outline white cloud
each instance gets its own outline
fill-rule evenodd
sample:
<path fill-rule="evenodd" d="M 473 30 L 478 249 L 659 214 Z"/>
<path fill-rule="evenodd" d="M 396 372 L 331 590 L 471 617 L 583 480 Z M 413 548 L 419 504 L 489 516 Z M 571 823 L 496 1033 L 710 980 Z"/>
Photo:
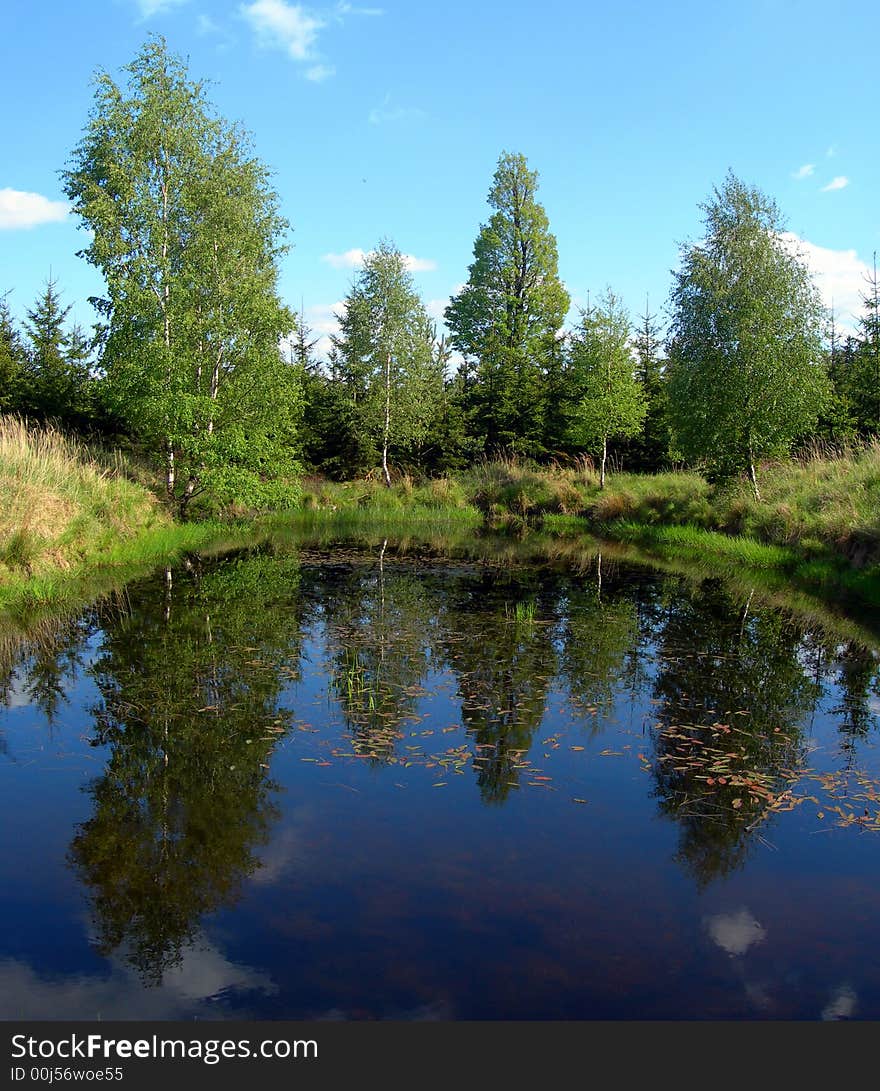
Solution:
<path fill-rule="evenodd" d="M 198 33 L 204 35 L 220 33 L 220 27 L 210 16 L 203 14 L 199 14 L 197 21 L 197 27 Z"/>
<path fill-rule="evenodd" d="M 136 0 L 141 15 L 144 20 L 187 2 L 189 0 Z"/>
<path fill-rule="evenodd" d="M 346 303 L 343 299 L 330 304 L 323 304 L 311 305 L 305 309 L 306 324 L 315 332 L 325 334 L 338 332 L 338 316 L 344 314 L 346 310 Z"/>
<path fill-rule="evenodd" d="M 413 255 L 403 254 L 404 263 L 407 269 L 413 272 L 434 271 L 437 267 L 437 263 L 432 259 L 419 258 Z"/>
<path fill-rule="evenodd" d="M 744 908 L 737 913 L 719 914 L 706 919 L 706 927 L 713 941 L 731 956 L 742 956 L 754 945 L 763 941 L 766 936 L 766 931 L 748 910 Z"/>
<path fill-rule="evenodd" d="M 284 49 L 295 61 L 306 61 L 314 57 L 313 49 L 318 33 L 326 24 L 321 18 L 300 5 L 287 4 L 284 0 L 254 0 L 253 3 L 242 5 L 240 10 L 255 32 L 262 45 Z"/>
<path fill-rule="evenodd" d="M 835 250 L 819 246 L 790 232 L 781 235 L 782 240 L 792 252 L 798 254 L 808 267 L 820 292 L 824 305 L 831 310 L 833 306 L 837 322 L 844 327 L 853 328 L 862 310 L 862 295 L 866 289 L 866 279 L 871 273 L 870 267 L 859 258 L 855 249 Z"/>
<path fill-rule="evenodd" d="M 71 209 L 66 202 L 50 200 L 40 194 L 3 187 L 0 191 L 0 229 L 27 229 L 44 223 L 63 221 Z"/>
<path fill-rule="evenodd" d="M 419 258 L 413 255 L 407 254 L 403 255 L 405 267 L 412 272 L 432 271 L 437 268 L 437 264 L 434 260 L 430 259 Z"/>
<path fill-rule="evenodd" d="M 801 180 L 814 174 L 815 168 L 815 164 L 808 163 L 801 166 L 797 171 L 793 172 L 792 177 L 797 180 Z"/>
<path fill-rule="evenodd" d="M 837 176 L 830 182 L 821 188 L 821 192 L 826 192 L 840 190 L 848 186 L 849 184 L 849 179 L 845 176 Z"/>
<path fill-rule="evenodd" d="M 329 253 L 324 255 L 321 260 L 335 269 L 352 269 L 360 267 L 371 253 L 360 248 L 353 248 L 340 254 Z M 411 272 L 431 271 L 437 268 L 436 262 L 431 259 L 420 258 L 409 254 L 403 254 L 404 266 Z"/>
<path fill-rule="evenodd" d="M 353 268 L 359 267 L 363 262 L 366 256 L 366 252 L 359 248 L 354 248 L 341 254 L 337 254 L 329 253 L 324 255 L 321 260 L 325 263 L 336 269 Z"/>
<path fill-rule="evenodd" d="M 283 50 L 293 60 L 307 65 L 303 74 L 309 81 L 320 82 L 335 74 L 335 68 L 323 60 L 316 47 L 319 33 L 332 23 L 344 23 L 346 16 L 378 16 L 384 14 L 379 8 L 360 8 L 344 2 L 339 3 L 332 9 L 320 12 L 300 4 L 292 4 L 282 0 L 253 0 L 240 5 L 239 11 L 252 28 L 261 46 Z"/>
<path fill-rule="evenodd" d="M 318 64 L 308 68 L 305 73 L 306 79 L 315 82 L 320 82 L 334 75 L 336 71 L 334 67 L 322 64 Z"/>
<path fill-rule="evenodd" d="M 339 19 L 347 15 L 374 17 L 383 16 L 384 10 L 380 8 L 370 8 L 358 7 L 346 2 L 341 2 L 336 4 L 335 13 Z"/>
<path fill-rule="evenodd" d="M 339 316 L 345 312 L 346 304 L 344 299 L 331 304 L 310 305 L 304 308 L 304 315 L 305 323 L 310 332 L 311 339 L 317 341 L 314 350 L 319 359 L 327 359 L 332 345 L 331 336 L 339 333 Z M 290 339 L 284 339 L 281 344 L 282 351 L 285 355 L 289 352 L 291 343 Z M 299 323 L 299 313 L 296 319 Z"/>

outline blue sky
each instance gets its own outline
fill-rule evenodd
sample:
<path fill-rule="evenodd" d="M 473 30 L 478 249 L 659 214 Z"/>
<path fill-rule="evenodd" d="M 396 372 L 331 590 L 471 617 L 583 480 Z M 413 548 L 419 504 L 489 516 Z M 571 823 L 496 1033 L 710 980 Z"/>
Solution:
<path fill-rule="evenodd" d="M 280 283 L 285 300 L 325 337 L 357 270 L 356 257 L 387 236 L 412 258 L 416 284 L 436 316 L 465 278 L 478 226 L 491 214 L 485 199 L 501 151 L 521 151 L 540 175 L 539 194 L 558 242 L 561 274 L 576 304 L 611 285 L 634 313 L 664 308 L 680 243 L 699 237 L 702 202 L 730 170 L 775 198 L 840 320 L 853 322 L 863 275 L 880 245 L 880 151 L 875 97 L 880 6 L 871 0 L 844 0 L 833 7 L 811 0 L 744 0 L 740 2 L 597 3 L 448 0 L 442 4 L 373 0 L 306 5 L 274 0 L 81 0 L 74 3 L 4 0 L 0 49 L 0 93 L 6 105 L 0 171 L 0 290 L 20 317 L 51 274 L 84 326 L 95 320 L 86 298 L 101 291 L 100 277 L 75 255 L 85 237 L 65 208 L 58 175 L 80 137 L 92 102 L 91 77 L 99 67 L 118 77 L 152 31 L 188 60 L 191 77 L 211 79 L 210 97 L 221 114 L 249 128 L 259 157 L 270 166 L 292 231 Z"/>

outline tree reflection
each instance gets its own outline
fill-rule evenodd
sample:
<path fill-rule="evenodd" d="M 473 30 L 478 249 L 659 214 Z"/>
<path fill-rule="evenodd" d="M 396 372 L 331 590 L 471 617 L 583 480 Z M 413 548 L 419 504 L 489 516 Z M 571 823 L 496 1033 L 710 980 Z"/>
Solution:
<path fill-rule="evenodd" d="M 456 677 L 462 720 L 474 742 L 474 766 L 482 799 L 490 804 L 504 802 L 511 788 L 519 786 L 521 758 L 531 747 L 533 736 L 544 715 L 549 688 L 558 666 L 550 619 L 553 615 L 557 581 L 524 577 L 501 586 L 494 573 L 485 573 L 478 579 L 463 581 L 443 616 L 443 641 L 445 658 Z"/>
<path fill-rule="evenodd" d="M 345 576 L 326 585 L 325 612 L 328 646 L 327 668 L 331 689 L 352 738 L 355 751 L 381 764 L 393 759 L 404 722 L 415 718 L 423 681 L 431 663 L 432 624 L 437 605 L 435 595 L 422 577 L 386 567 L 383 544 L 374 568 L 352 568 Z"/>
<path fill-rule="evenodd" d="M 877 660 L 870 649 L 850 641 L 840 651 L 837 657 L 838 673 L 836 682 L 842 700 L 832 711 L 841 717 L 838 726 L 842 747 L 850 763 L 854 761 L 859 743 L 865 740 L 871 731 L 876 729 L 880 720 L 880 679 Z"/>
<path fill-rule="evenodd" d="M 806 674 L 801 658 L 803 631 L 790 619 L 777 612 L 752 613 L 750 600 L 737 609 L 716 583 L 708 580 L 697 593 L 679 599 L 669 608 L 659 642 L 659 664 L 654 691 L 660 704 L 655 728 L 653 773 L 662 811 L 675 819 L 680 828 L 678 858 L 702 885 L 741 866 L 755 840 L 754 829 L 768 803 L 763 787 L 768 783 L 782 785 L 786 771 L 797 769 L 804 757 L 803 725 L 823 692 L 819 680 Z"/>
<path fill-rule="evenodd" d="M 290 724 L 291 713 L 279 706 L 285 671 L 299 661 L 300 629 L 294 604 L 299 568 L 293 559 L 256 555 L 227 561 L 203 577 L 195 570 L 182 579 L 153 581 L 132 591 L 130 613 L 124 620 L 106 625 L 102 653 L 90 669 L 102 696 L 94 712 L 94 744 L 111 747 L 105 773 L 88 787 L 95 811 L 77 830 L 70 849 L 72 864 L 90 892 L 99 952 L 121 951 L 149 983 L 159 983 L 197 933 L 201 917 L 234 899 L 244 878 L 259 866 L 254 850 L 265 843 L 276 812 L 266 771 L 273 748 Z"/>
<path fill-rule="evenodd" d="M 614 580 L 614 570 L 605 565 L 604 584 L 600 554 L 594 579 L 571 587 L 563 605 L 564 615 L 560 672 L 568 682 L 569 701 L 580 715 L 590 715 L 592 730 L 596 732 L 601 722 L 598 712 L 611 706 L 620 687 L 627 683 L 633 700 L 643 683 L 641 672 L 640 620 L 638 604 L 631 593 Z"/>
<path fill-rule="evenodd" d="M 24 697 L 41 712 L 50 730 L 56 725 L 60 711 L 68 703 L 68 694 L 84 671 L 88 655 L 87 641 L 97 627 L 93 610 L 77 616 L 45 619 L 21 636 L 14 634 L 0 635 L 0 704 L 9 705 L 15 691 L 19 702 Z"/>

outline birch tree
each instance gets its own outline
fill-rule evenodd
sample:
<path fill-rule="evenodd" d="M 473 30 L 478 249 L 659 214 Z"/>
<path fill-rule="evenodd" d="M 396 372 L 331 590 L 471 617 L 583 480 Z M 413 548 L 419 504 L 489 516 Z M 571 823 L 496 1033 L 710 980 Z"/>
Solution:
<path fill-rule="evenodd" d="M 104 274 L 107 295 L 93 301 L 103 321 L 102 361 L 110 401 L 135 434 L 163 453 L 166 496 L 183 509 L 202 491 L 222 500 L 265 500 L 270 479 L 289 477 L 297 470 L 289 452 L 299 398 L 279 351 L 280 338 L 294 327 L 294 319 L 276 295 L 277 267 L 287 229 L 266 169 L 253 154 L 246 132 L 215 115 L 201 82 L 190 80 L 183 61 L 169 53 L 162 38 L 151 38 L 126 70 L 128 84 L 121 88 L 106 71 L 96 75 L 94 109 L 64 177 L 66 192 L 92 240 L 81 254 Z"/>
<path fill-rule="evenodd" d="M 618 297 L 608 289 L 598 305 L 582 311 L 579 326 L 572 335 L 570 346 L 570 364 L 573 384 L 578 396 L 571 426 L 572 438 L 600 454 L 600 488 L 605 488 L 608 439 L 631 437 L 638 434 L 644 422 L 647 409 L 643 387 L 635 375 L 635 363 L 630 346 L 630 325 L 628 317 Z"/>
<path fill-rule="evenodd" d="M 336 381 L 343 384 L 354 428 L 363 433 L 380 458 L 384 483 L 390 487 L 389 451 L 393 448 L 404 449 L 416 447 L 425 439 L 442 411 L 443 387 L 443 362 L 434 350 L 434 329 L 406 266 L 405 257 L 394 244 L 384 239 L 367 257 L 345 301 L 345 311 L 340 317 L 340 334 L 333 337 L 333 364 Z"/>
<path fill-rule="evenodd" d="M 783 223 L 774 201 L 730 175 L 705 205 L 703 240 L 682 248 L 680 269 L 674 274 L 668 395 L 676 444 L 685 456 L 702 461 L 720 475 L 747 471 L 756 497 L 760 498 L 756 467 L 761 458 L 785 453 L 795 439 L 813 427 L 829 393 L 822 341 L 824 310 L 808 269 L 783 236 Z"/>

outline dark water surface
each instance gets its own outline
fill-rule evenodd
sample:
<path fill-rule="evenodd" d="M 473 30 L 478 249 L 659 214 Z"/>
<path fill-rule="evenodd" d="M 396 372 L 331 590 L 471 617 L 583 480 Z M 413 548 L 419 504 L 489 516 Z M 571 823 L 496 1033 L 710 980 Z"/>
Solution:
<path fill-rule="evenodd" d="M 6 1018 L 563 1018 L 880 1018 L 880 735 L 880 678 L 876 650 L 721 588 L 617 566 L 574 572 L 347 556 L 322 560 L 283 549 L 234 557 L 130 585 L 125 594 L 0 644 L 0 1016 Z"/>

